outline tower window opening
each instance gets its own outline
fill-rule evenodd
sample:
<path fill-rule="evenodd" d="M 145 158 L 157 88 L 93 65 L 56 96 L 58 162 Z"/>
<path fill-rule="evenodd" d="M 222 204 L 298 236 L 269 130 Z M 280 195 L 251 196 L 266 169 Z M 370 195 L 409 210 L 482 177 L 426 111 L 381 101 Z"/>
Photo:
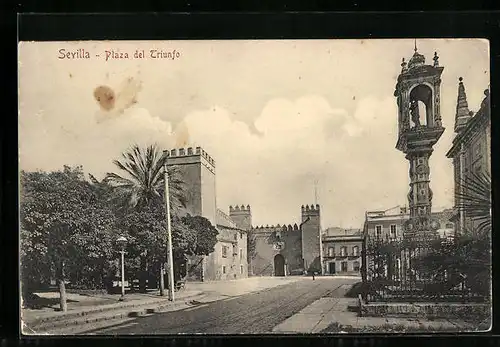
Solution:
<path fill-rule="evenodd" d="M 432 98 L 432 92 L 431 88 L 426 85 L 422 84 L 412 89 L 410 96 L 410 120 L 412 127 L 429 126 L 433 126 L 433 116 L 432 107 L 433 103 Z"/>

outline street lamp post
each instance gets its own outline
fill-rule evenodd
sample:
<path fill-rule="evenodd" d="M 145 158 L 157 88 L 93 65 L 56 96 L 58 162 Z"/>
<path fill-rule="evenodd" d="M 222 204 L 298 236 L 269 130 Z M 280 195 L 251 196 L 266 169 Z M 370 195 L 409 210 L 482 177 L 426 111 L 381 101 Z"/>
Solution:
<path fill-rule="evenodd" d="M 165 192 L 164 196 L 165 200 L 165 207 L 167 223 L 167 242 L 168 264 L 168 273 L 169 289 L 168 287 L 169 299 L 170 301 L 174 301 L 174 281 L 173 260 L 172 243 L 171 226 L 170 211 L 169 188 L 169 180 L 168 173 L 166 156 L 165 155 L 164 166 L 164 182 L 165 186 L 164 188 Z"/>
<path fill-rule="evenodd" d="M 125 247 L 128 240 L 124 237 L 120 236 L 117 240 L 118 245 L 120 246 L 121 260 L 121 294 L 120 301 L 124 301 L 125 297 L 125 287 L 124 280 L 125 282 L 124 265 L 124 261 Z"/>

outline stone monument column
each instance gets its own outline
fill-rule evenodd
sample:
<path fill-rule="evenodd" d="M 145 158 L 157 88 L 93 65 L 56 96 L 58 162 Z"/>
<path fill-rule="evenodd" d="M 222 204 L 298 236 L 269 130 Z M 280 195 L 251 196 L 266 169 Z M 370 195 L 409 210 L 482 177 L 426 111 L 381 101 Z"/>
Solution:
<path fill-rule="evenodd" d="M 415 46 L 415 52 L 407 64 L 402 64 L 402 70 L 399 76 L 394 95 L 398 99 L 399 117 L 399 132 L 396 148 L 404 153 L 409 163 L 409 191 L 407 196 L 409 205 L 410 217 L 404 226 L 404 238 L 419 240 L 432 239 L 436 237 L 438 225 L 431 218 L 433 194 L 430 185 L 430 171 L 429 160 L 435 145 L 445 130 L 441 123 L 439 100 L 440 77 L 444 68 L 439 66 L 437 53 L 434 54 L 434 65 L 425 65 L 425 57 L 419 53 Z"/>

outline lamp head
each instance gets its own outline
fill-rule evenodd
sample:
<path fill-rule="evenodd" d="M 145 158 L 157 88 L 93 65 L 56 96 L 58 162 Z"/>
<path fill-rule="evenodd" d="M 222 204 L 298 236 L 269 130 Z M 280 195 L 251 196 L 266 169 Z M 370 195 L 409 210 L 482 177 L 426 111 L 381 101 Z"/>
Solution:
<path fill-rule="evenodd" d="M 118 245 L 122 247 L 123 248 L 124 248 L 128 241 L 124 236 L 120 236 L 116 241 Z"/>

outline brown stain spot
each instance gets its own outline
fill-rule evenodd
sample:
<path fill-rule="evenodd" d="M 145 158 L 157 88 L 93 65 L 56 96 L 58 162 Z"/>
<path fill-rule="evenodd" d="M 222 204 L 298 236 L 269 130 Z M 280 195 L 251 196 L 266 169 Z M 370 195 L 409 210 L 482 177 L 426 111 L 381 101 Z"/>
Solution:
<path fill-rule="evenodd" d="M 99 104 L 102 110 L 109 111 L 113 109 L 115 105 L 116 97 L 114 92 L 110 87 L 106 86 L 98 86 L 94 91 L 94 97 Z"/>
<path fill-rule="evenodd" d="M 175 132 L 176 138 L 176 147 L 186 147 L 189 143 L 190 138 L 189 131 L 184 121 L 182 121 L 177 127 Z"/>
<path fill-rule="evenodd" d="M 72 73 L 69 73 L 69 77 L 72 78 L 73 77 Z"/>

